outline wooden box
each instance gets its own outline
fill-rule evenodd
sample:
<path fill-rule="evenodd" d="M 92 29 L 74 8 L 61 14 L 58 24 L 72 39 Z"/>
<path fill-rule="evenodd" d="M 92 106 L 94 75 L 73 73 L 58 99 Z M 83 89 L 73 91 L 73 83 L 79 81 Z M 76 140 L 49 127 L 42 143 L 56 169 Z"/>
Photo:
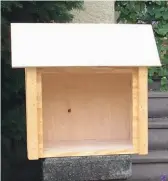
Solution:
<path fill-rule="evenodd" d="M 12 66 L 18 68 L 25 68 L 27 127 L 27 137 L 28 159 L 36 159 L 50 157 L 80 156 L 99 155 L 126 154 L 148 154 L 148 90 L 147 86 L 148 82 L 148 66 L 160 66 L 160 62 L 156 45 L 151 25 L 88 24 L 33 24 L 11 24 L 12 44 Z"/>

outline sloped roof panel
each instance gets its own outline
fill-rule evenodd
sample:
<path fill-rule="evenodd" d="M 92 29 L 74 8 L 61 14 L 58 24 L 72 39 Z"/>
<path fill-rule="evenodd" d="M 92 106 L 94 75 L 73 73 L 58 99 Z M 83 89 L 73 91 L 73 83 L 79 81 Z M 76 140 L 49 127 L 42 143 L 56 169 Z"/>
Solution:
<path fill-rule="evenodd" d="M 13 23 L 11 26 L 11 41 L 12 63 L 12 67 L 42 67 L 65 66 L 160 66 L 160 61 L 152 27 L 151 25 L 129 24 L 77 24 L 67 23 L 63 24 L 55 23 Z"/>

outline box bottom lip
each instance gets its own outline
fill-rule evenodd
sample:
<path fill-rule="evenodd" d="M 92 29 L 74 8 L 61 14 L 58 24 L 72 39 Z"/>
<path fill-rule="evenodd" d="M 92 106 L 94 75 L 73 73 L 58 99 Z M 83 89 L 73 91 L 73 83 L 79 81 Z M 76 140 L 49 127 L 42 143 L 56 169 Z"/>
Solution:
<path fill-rule="evenodd" d="M 82 141 L 78 140 L 80 141 L 60 141 L 54 144 L 55 146 L 52 145 L 45 147 L 43 151 L 43 158 L 52 157 L 61 157 L 80 156 L 87 156 L 102 155 L 106 155 L 127 154 L 135 154 L 136 152 L 133 147 L 133 145 L 130 140 L 129 142 L 128 140 L 120 141 L 104 140 L 99 141 L 97 140 L 86 140 Z"/>

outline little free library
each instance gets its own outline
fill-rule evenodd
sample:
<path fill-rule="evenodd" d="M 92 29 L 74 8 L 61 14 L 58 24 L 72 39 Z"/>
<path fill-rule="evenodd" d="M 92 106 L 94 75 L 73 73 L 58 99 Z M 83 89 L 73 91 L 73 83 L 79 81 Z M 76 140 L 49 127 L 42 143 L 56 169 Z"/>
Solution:
<path fill-rule="evenodd" d="M 155 66 L 161 66 L 160 60 L 152 27 L 151 25 L 133 24 L 87 24 L 57 23 L 11 23 L 11 41 L 12 63 L 12 68 L 25 68 L 26 111 L 27 141 L 28 159 L 33 160 L 41 158 L 54 157 L 80 156 L 103 155 L 126 154 L 148 154 L 148 67 Z"/>

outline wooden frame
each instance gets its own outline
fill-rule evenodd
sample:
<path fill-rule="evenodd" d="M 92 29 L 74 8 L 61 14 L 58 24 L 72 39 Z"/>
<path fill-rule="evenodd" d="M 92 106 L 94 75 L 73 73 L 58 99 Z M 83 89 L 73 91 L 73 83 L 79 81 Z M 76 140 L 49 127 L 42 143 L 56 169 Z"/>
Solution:
<path fill-rule="evenodd" d="M 147 113 L 148 109 L 147 102 L 147 69 L 146 67 L 138 68 L 134 68 L 130 67 L 126 68 L 118 67 L 93 67 L 92 69 L 88 68 L 83 68 L 78 67 L 74 68 L 25 68 L 26 92 L 27 128 L 27 136 L 28 158 L 31 160 L 48 157 L 76 156 L 102 155 L 119 154 L 136 154 L 134 153 L 143 154 L 147 154 L 148 150 L 148 117 Z M 67 73 L 80 72 L 84 72 L 88 73 L 90 71 L 97 73 L 102 73 L 106 72 L 123 73 L 123 72 L 132 73 L 132 116 L 133 120 L 131 125 L 132 133 L 129 138 L 132 140 L 132 145 L 124 147 L 119 147 L 111 146 L 108 150 L 98 151 L 95 150 L 90 152 L 80 150 L 79 152 L 70 152 L 70 153 L 63 151 L 57 152 L 45 150 L 43 146 L 43 131 L 42 108 L 42 82 L 41 78 L 43 73 L 58 73 L 63 72 L 61 73 L 69 72 Z"/>
<path fill-rule="evenodd" d="M 138 87 L 139 89 L 138 82 L 138 68 L 134 68 L 132 71 L 132 119 L 133 117 L 132 126 L 132 133 L 131 137 L 132 137 L 133 148 L 135 153 L 138 153 L 138 121 L 139 123 L 138 114 Z"/>
<path fill-rule="evenodd" d="M 37 71 L 36 74 L 37 72 L 37 112 L 38 128 L 38 135 L 39 143 L 38 145 L 39 157 L 43 157 L 43 125 L 42 110 L 42 80 L 41 73 Z"/>
<path fill-rule="evenodd" d="M 28 155 L 28 159 L 32 160 L 40 158 L 39 157 L 39 149 L 38 147 L 39 143 L 38 130 L 39 126 L 38 125 L 38 121 L 37 96 L 37 73 L 36 68 L 26 68 L 25 71 L 25 77 L 26 95 L 26 114 L 27 138 L 27 143 Z"/>
<path fill-rule="evenodd" d="M 139 145 L 139 154 L 146 155 L 148 152 L 148 71 L 147 67 L 139 67 L 138 70 L 138 78 L 139 92 L 138 99 L 139 97 L 138 106 L 138 112 L 139 122 L 138 127 L 139 135 L 138 133 Z"/>

